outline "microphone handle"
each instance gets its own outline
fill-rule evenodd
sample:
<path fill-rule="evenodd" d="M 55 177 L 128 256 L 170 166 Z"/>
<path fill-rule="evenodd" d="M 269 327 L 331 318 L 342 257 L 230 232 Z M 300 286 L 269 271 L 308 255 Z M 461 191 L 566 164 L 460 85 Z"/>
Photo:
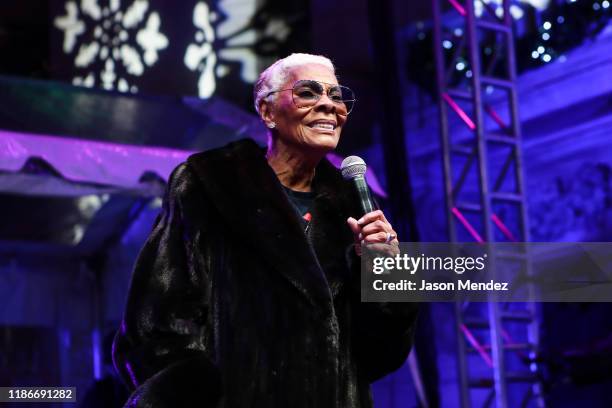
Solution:
<path fill-rule="evenodd" d="M 364 177 L 362 176 L 357 176 L 353 180 L 360 203 L 360 206 L 364 214 L 371 212 L 378 209 L 371 196 L 369 188 Z"/>

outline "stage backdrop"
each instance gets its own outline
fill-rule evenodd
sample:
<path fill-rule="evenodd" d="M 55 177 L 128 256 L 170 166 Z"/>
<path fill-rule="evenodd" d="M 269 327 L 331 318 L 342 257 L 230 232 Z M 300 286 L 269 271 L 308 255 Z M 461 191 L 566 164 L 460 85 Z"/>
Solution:
<path fill-rule="evenodd" d="M 277 58 L 291 52 L 310 50 L 310 16 L 308 0 L 191 0 L 185 1 L 151 0 L 52 0 L 50 8 L 52 23 L 50 40 L 52 76 L 82 86 L 125 92 L 142 92 L 152 94 L 191 95 L 208 98 L 215 94 L 245 107 L 251 104 L 252 85 L 261 69 Z"/>

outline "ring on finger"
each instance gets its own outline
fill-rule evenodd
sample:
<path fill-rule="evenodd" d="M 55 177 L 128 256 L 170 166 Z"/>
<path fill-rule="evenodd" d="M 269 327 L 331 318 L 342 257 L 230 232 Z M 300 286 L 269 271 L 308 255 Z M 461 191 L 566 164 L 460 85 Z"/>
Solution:
<path fill-rule="evenodd" d="M 385 243 L 388 244 L 396 238 L 397 237 L 393 234 L 389 232 L 387 232 L 386 235 Z"/>

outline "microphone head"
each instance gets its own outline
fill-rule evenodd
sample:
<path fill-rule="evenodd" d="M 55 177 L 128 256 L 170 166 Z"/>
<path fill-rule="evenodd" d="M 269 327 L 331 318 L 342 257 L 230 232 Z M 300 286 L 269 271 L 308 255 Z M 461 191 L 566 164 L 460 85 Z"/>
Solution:
<path fill-rule="evenodd" d="M 341 166 L 341 170 L 343 178 L 347 180 L 354 179 L 358 177 L 362 177 L 365 173 L 367 168 L 364 160 L 357 156 L 348 156 L 342 161 Z"/>

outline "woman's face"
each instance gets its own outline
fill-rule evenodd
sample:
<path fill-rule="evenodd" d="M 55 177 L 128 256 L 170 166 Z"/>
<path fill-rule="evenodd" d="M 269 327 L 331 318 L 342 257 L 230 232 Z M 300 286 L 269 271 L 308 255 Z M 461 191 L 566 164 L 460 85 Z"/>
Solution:
<path fill-rule="evenodd" d="M 264 116 L 264 120 L 276 123 L 277 137 L 287 144 L 298 145 L 304 149 L 328 152 L 336 148 L 339 141 L 342 128 L 348 116 L 337 114 L 337 107 L 324 92 L 315 105 L 308 107 L 297 107 L 293 101 L 292 91 L 277 92 L 276 99 L 269 106 L 269 120 Z M 338 84 L 336 77 L 330 69 L 322 65 L 316 64 L 310 64 L 292 68 L 287 80 L 280 89 L 290 89 L 297 80 L 313 80 L 328 84 Z M 327 89 L 330 85 L 324 85 Z"/>

